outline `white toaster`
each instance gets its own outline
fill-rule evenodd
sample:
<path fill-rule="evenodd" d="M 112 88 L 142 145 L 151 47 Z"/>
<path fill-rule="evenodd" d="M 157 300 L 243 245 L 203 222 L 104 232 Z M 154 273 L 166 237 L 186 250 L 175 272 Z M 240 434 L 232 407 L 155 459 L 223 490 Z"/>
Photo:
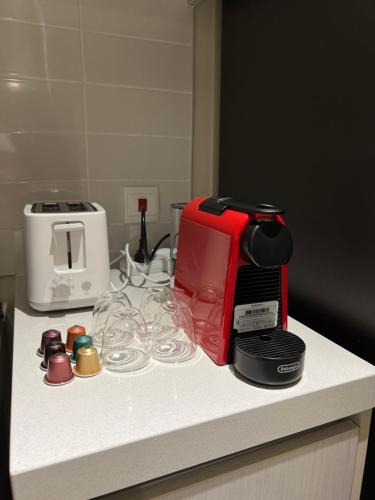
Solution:
<path fill-rule="evenodd" d="M 109 255 L 106 216 L 105 210 L 98 204 L 93 202 L 40 202 L 26 205 L 24 210 L 26 253 L 28 280 L 28 300 L 32 308 L 41 311 L 57 310 L 84 307 L 93 305 L 99 295 L 110 288 Z"/>

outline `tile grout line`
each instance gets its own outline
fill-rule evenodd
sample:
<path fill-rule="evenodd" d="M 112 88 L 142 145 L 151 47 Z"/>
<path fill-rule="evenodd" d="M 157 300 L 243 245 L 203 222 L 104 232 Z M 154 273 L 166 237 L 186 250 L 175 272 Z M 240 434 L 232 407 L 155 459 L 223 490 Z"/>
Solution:
<path fill-rule="evenodd" d="M 33 184 L 38 183 L 38 185 L 49 184 L 68 184 L 70 183 L 75 184 L 88 182 L 86 178 L 80 179 L 37 179 L 39 180 L 31 179 L 3 180 L 0 179 L 0 186 L 5 185 L 16 184 L 14 185 Z M 145 178 L 117 178 L 109 179 L 93 178 L 89 181 L 100 183 L 116 183 L 120 182 L 131 183 L 145 183 Z M 147 183 L 185 183 L 185 184 L 190 182 L 190 178 L 182 179 L 164 179 L 151 178 L 147 179 Z"/>
<path fill-rule="evenodd" d="M 84 53 L 84 48 L 82 28 L 82 7 L 81 0 L 78 0 L 78 12 L 79 26 L 80 46 L 81 64 L 82 86 L 83 109 L 84 129 L 85 157 L 86 167 L 86 185 L 87 199 L 90 200 L 91 196 L 90 178 L 89 161 L 88 132 L 88 119 L 87 106 L 86 83 L 86 71 Z"/>
<path fill-rule="evenodd" d="M 101 82 L 86 81 L 86 84 L 91 86 L 100 87 L 117 88 L 131 90 L 139 90 L 143 91 L 169 93 L 184 95 L 192 95 L 192 90 L 184 89 L 176 89 L 153 87 L 147 87 L 136 85 L 129 85 L 113 83 Z M 0 73 L 0 80 L 6 81 L 11 80 L 18 80 L 16 79 L 35 81 L 58 83 L 62 83 L 82 85 L 82 81 L 78 80 L 74 80 L 58 78 L 44 77 L 26 75 L 22 74 L 10 73 Z"/>
<path fill-rule="evenodd" d="M 122 132 L 116 132 L 94 131 L 88 131 L 89 136 L 90 135 L 100 135 L 107 136 L 105 135 L 114 136 L 119 136 L 136 137 L 159 138 L 163 139 L 167 138 L 168 139 L 172 139 L 191 140 L 191 136 L 180 136 L 157 134 L 141 134 Z"/>
<path fill-rule="evenodd" d="M 191 48 L 193 43 L 187 43 L 170 40 L 157 39 L 157 38 L 144 37 L 133 35 L 124 34 L 99 31 L 84 29 L 83 31 L 84 33 L 93 34 L 112 37 L 117 38 L 121 38 L 130 39 L 148 42 L 157 43 L 176 46 L 187 48 Z"/>
<path fill-rule="evenodd" d="M 115 178 L 111 179 L 107 178 L 106 179 L 100 178 L 92 178 L 91 181 L 101 183 L 113 183 L 124 182 L 128 183 L 132 182 L 141 183 L 178 183 L 183 183 L 185 184 L 190 182 L 190 178 L 178 179 L 163 179 L 151 178 L 147 178 L 147 182 L 144 178 Z M 123 186 L 126 187 L 128 186 Z"/>
<path fill-rule="evenodd" d="M 6 22 L 16 24 L 29 25 L 38 27 L 58 29 L 72 31 L 82 31 L 82 33 L 95 34 L 105 36 L 110 36 L 116 38 L 120 38 L 131 39 L 149 42 L 171 45 L 184 47 L 188 48 L 192 47 L 192 43 L 187 43 L 171 40 L 165 40 L 156 38 L 144 37 L 133 35 L 117 33 L 106 32 L 86 29 L 82 29 L 81 24 L 81 12 L 80 12 L 79 17 L 80 21 L 80 26 L 78 27 L 49 24 L 47 23 L 39 23 L 31 21 L 26 21 L 19 19 L 10 18 L 4 17 L 0 17 L 0 22 Z M 80 7 L 80 11 L 81 11 L 81 6 Z"/>
<path fill-rule="evenodd" d="M 4 73 L 0 72 L 0 80 L 6 81 L 21 80 L 26 80 L 46 82 L 57 83 L 80 84 L 82 84 L 82 81 L 78 80 L 65 79 L 61 78 L 42 77 L 22 74 L 20 73 Z"/>
<path fill-rule="evenodd" d="M 86 178 L 82 178 L 84 179 L 36 179 L 38 180 L 32 179 L 28 179 L 6 180 L 0 180 L 0 185 L 18 184 L 22 185 L 23 184 L 36 184 L 40 185 L 47 184 L 61 184 L 61 183 L 65 184 L 74 183 L 72 184 L 80 183 L 84 183 L 86 182 Z"/>
<path fill-rule="evenodd" d="M 101 87 L 118 88 L 122 88 L 132 90 L 141 90 L 153 92 L 157 92 L 172 93 L 186 95 L 192 95 L 192 90 L 184 89 L 179 90 L 179 89 L 162 88 L 156 87 L 152 87 L 134 86 L 121 84 L 111 83 L 97 82 L 87 81 L 88 86 L 89 85 Z"/>
<path fill-rule="evenodd" d="M 170 139 L 190 141 L 192 137 L 188 136 L 159 135 L 155 134 L 139 134 L 123 132 L 106 132 L 100 131 L 96 132 L 87 130 L 87 135 L 109 136 L 132 137 L 146 138 L 159 139 Z M 18 135 L 37 134 L 66 135 L 84 135 L 86 131 L 74 130 L 63 130 L 59 131 L 45 130 L 32 130 L 4 129 L 0 128 L 0 134 L 13 134 Z"/>
<path fill-rule="evenodd" d="M 13 17 L 0 16 L 0 22 L 5 22 L 15 24 L 28 25 L 38 27 L 47 28 L 60 29 L 70 31 L 79 31 L 79 27 L 70 26 L 58 25 L 47 23 L 20 19 L 12 18 Z"/>

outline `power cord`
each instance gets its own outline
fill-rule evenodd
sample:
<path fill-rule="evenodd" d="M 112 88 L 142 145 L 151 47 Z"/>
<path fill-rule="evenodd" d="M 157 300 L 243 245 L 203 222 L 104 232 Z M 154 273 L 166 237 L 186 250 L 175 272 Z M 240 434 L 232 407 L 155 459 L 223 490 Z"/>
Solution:
<path fill-rule="evenodd" d="M 168 233 L 162 237 L 157 243 L 151 253 L 150 258 L 150 262 L 152 262 L 153 258 L 154 258 L 156 253 L 160 246 L 166 239 L 170 237 L 170 233 Z"/>
<path fill-rule="evenodd" d="M 127 261 L 127 265 L 131 266 L 133 269 L 137 271 L 137 273 L 145 279 L 155 284 L 162 285 L 168 285 L 170 282 L 170 276 L 168 279 L 164 280 L 156 280 L 152 278 L 141 269 L 137 266 L 136 262 L 131 258 L 129 250 L 129 245 L 128 242 L 125 246 L 125 253 Z M 128 275 L 130 280 L 131 282 L 131 276 Z M 149 266 L 148 272 L 150 271 L 150 267 Z M 133 286 L 136 286 L 138 285 L 135 285 L 132 282 Z"/>
<path fill-rule="evenodd" d="M 144 263 L 148 264 L 150 261 L 150 257 L 148 251 L 147 234 L 146 225 L 146 221 L 147 199 L 139 199 L 139 208 L 141 212 L 141 237 L 139 243 L 139 247 L 134 257 L 134 261 L 140 263 Z"/>
<path fill-rule="evenodd" d="M 170 278 L 163 280 L 156 280 L 152 278 L 141 269 L 139 268 L 137 264 L 130 255 L 129 246 L 129 242 L 125 246 L 125 250 L 120 250 L 120 255 L 113 260 L 110 264 L 111 266 L 117 262 L 125 258 L 126 264 L 126 270 L 120 269 L 123 275 L 125 275 L 124 283 L 118 289 L 111 281 L 112 290 L 117 291 L 121 291 L 126 288 L 129 284 L 135 287 L 142 287 L 145 282 L 148 281 L 159 286 L 166 286 L 170 284 Z M 144 280 L 140 283 L 134 283 L 131 271 L 133 268 L 139 276 L 140 275 Z M 150 272 L 150 265 L 148 270 Z"/>
<path fill-rule="evenodd" d="M 139 241 L 139 247 L 133 259 L 130 254 L 128 242 L 125 246 L 125 250 L 120 250 L 120 255 L 110 263 L 111 266 L 124 258 L 126 262 L 126 270 L 120 269 L 125 276 L 124 284 L 118 289 L 111 281 L 111 286 L 114 291 L 122 291 L 129 283 L 133 286 L 142 287 L 146 280 L 154 284 L 161 286 L 166 286 L 170 284 L 170 277 L 166 280 L 156 280 L 150 277 L 148 273 L 150 272 L 152 260 L 153 260 L 160 246 L 170 235 L 169 233 L 163 236 L 157 243 L 149 256 L 148 251 L 146 221 L 147 199 L 139 199 L 139 209 L 141 213 L 141 237 Z M 139 284 L 135 284 L 132 278 L 131 269 L 135 270 L 137 274 L 141 276 L 144 280 Z M 141 265 L 149 267 L 146 272 L 138 266 Z"/>

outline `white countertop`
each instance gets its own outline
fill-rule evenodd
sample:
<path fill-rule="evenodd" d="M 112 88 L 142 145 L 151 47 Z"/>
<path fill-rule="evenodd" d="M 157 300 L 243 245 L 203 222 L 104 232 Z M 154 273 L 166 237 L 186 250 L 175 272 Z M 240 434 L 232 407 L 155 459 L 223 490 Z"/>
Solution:
<path fill-rule="evenodd" d="M 218 367 L 201 351 L 192 363 L 179 367 L 164 366 L 154 363 L 143 372 L 117 375 L 106 373 L 87 379 L 76 378 L 72 383 L 59 387 L 46 386 L 42 381 L 44 374 L 39 367 L 41 359 L 34 353 L 40 342 L 41 332 L 52 327 L 66 331 L 67 327 L 78 323 L 90 327 L 91 309 L 42 314 L 31 310 L 26 304 L 23 279 L 18 279 L 15 317 L 10 470 L 15 500 L 43 500 L 48 498 L 77 500 L 95 497 L 243 450 L 375 407 L 375 367 L 343 349 L 290 317 L 288 329 L 301 337 L 306 343 L 305 371 L 302 379 L 297 385 L 282 389 L 268 389 L 246 383 L 235 376 L 230 366 Z M 132 299 L 135 306 L 141 294 L 140 289 L 132 289 Z"/>

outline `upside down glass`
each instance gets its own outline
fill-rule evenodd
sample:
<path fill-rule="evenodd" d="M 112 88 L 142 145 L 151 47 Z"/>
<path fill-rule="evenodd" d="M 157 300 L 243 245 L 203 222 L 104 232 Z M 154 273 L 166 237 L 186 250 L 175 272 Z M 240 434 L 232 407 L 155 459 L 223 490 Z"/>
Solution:
<path fill-rule="evenodd" d="M 218 344 L 224 340 L 220 338 L 219 332 L 221 328 L 223 305 L 223 297 L 216 286 L 212 285 L 203 285 L 205 286 L 200 286 L 193 296 L 191 302 L 191 308 L 194 312 L 194 316 L 193 320 L 195 329 L 196 338 L 199 340 L 200 344 L 205 346 L 207 352 L 215 352 L 218 347 Z"/>
<path fill-rule="evenodd" d="M 161 305 L 165 304 L 169 300 L 173 300 L 174 296 L 173 292 L 169 288 L 161 287 L 154 287 L 150 288 L 146 288 L 141 300 L 140 310 L 141 310 L 147 326 L 147 328 L 151 333 L 155 318 L 155 317 Z"/>
<path fill-rule="evenodd" d="M 100 296 L 95 303 L 93 311 L 92 326 L 90 332 L 90 334 L 93 339 L 93 345 L 100 349 L 102 347 L 103 335 L 104 329 L 108 319 L 112 312 L 119 309 L 120 310 L 131 306 L 130 301 L 126 294 L 116 291 L 107 291 Z M 121 331 L 113 331 L 110 342 L 114 345 L 123 341 L 124 337 Z"/>
<path fill-rule="evenodd" d="M 194 357 L 197 348 L 191 311 L 185 303 L 171 300 L 160 306 L 155 318 L 152 335 L 152 357 L 158 361 L 165 363 L 180 363 L 185 362 Z"/>
<path fill-rule="evenodd" d="M 124 292 L 118 291 L 106 291 L 99 296 L 94 305 L 93 314 L 95 314 L 99 308 L 100 308 L 105 304 L 117 302 L 118 303 L 124 305 L 124 307 L 131 307 L 131 303 L 129 298 Z"/>
<path fill-rule="evenodd" d="M 117 372 L 129 372 L 139 370 L 148 365 L 151 357 L 151 343 L 145 322 L 141 313 L 138 309 L 130 307 L 128 308 L 114 310 L 108 318 L 105 328 L 102 343 L 101 358 L 103 367 L 110 371 Z M 112 339 L 117 336 L 118 331 L 122 332 L 123 336 L 123 340 L 113 345 Z"/>

